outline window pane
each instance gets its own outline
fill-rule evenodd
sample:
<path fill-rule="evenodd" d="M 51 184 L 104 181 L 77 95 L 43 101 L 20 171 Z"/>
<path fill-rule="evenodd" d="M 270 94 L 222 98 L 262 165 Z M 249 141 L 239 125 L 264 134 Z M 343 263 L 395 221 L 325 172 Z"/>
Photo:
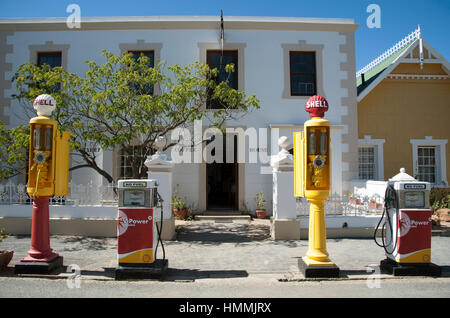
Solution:
<path fill-rule="evenodd" d="M 137 94 L 148 95 L 153 95 L 153 86 L 152 84 L 130 83 L 130 88 L 131 88 L 135 90 Z M 154 66 L 154 51 L 129 51 L 129 53 L 132 53 L 133 57 L 136 61 L 142 56 L 146 56 L 150 61 L 150 67 L 153 68 Z"/>
<path fill-rule="evenodd" d="M 233 51 L 227 50 L 223 51 L 215 50 L 207 51 L 207 63 L 211 69 L 218 69 L 218 75 L 216 79 L 215 79 L 217 83 L 226 82 L 230 88 L 238 90 L 238 51 L 234 50 Z M 207 105 L 206 105 L 208 109 L 219 109 L 224 107 L 219 100 L 208 98 Z M 225 69 L 228 64 L 234 64 L 234 73 L 227 73 Z"/>
<path fill-rule="evenodd" d="M 40 52 L 42 53 L 38 53 L 38 66 L 43 66 L 41 65 L 47 64 L 52 67 L 57 67 L 61 66 L 61 52 Z"/>
<path fill-rule="evenodd" d="M 375 157 L 375 151 L 374 147 L 359 147 L 358 150 L 359 173 L 359 178 L 362 179 L 375 179 L 376 177 L 375 168 L 376 170 Z"/>
<path fill-rule="evenodd" d="M 418 155 L 417 159 L 417 163 L 418 167 L 417 168 L 418 173 L 417 180 L 424 181 L 432 183 L 436 183 L 436 160 L 435 156 L 436 152 L 436 148 L 434 146 L 430 147 L 418 147 L 417 153 Z"/>
<path fill-rule="evenodd" d="M 291 91 L 291 95 L 295 95 L 306 96 L 315 95 L 317 91 L 315 83 L 316 76 L 315 71 L 315 52 L 290 52 L 290 65 Z"/>

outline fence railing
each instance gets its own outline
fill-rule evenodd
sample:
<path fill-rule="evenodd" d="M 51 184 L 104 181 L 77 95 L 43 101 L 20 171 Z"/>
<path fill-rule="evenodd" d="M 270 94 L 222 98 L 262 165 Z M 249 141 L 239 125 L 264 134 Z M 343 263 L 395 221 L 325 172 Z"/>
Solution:
<path fill-rule="evenodd" d="M 325 202 L 325 214 L 329 216 L 355 216 L 378 215 L 382 213 L 383 207 L 383 202 L 384 198 L 376 194 L 369 196 L 359 196 L 354 194 L 350 195 L 340 195 L 334 192 Z M 305 198 L 297 198 L 296 213 L 298 217 L 305 216 L 309 216 L 310 203 Z"/>
<path fill-rule="evenodd" d="M 415 30 L 411 33 L 398 42 L 393 46 L 368 64 L 361 69 L 356 72 L 356 77 L 359 77 L 361 74 L 366 72 L 373 68 L 385 60 L 390 56 L 404 47 L 413 41 L 419 38 L 420 36 L 420 26 L 419 28 Z"/>
<path fill-rule="evenodd" d="M 51 205 L 89 205 L 93 206 L 104 205 L 117 205 L 117 195 L 116 186 L 114 183 L 103 185 L 99 185 L 89 182 L 86 184 L 76 184 L 71 181 L 68 186 L 68 196 L 59 196 L 51 198 Z M 32 204 L 32 198 L 28 195 L 26 190 L 27 186 L 23 184 L 18 184 L 11 182 L 4 184 L 0 184 L 0 205 L 11 204 Z"/>

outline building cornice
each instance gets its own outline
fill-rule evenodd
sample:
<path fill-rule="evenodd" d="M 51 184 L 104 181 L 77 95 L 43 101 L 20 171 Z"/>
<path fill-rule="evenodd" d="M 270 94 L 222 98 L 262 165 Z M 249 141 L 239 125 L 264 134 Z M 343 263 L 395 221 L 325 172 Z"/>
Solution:
<path fill-rule="evenodd" d="M 174 17 L 81 17 L 81 28 L 69 29 L 66 24 L 66 18 L 10 18 L 0 19 L 0 30 L 17 32 L 24 31 L 73 31 L 96 30 L 125 30 L 144 29 L 164 30 L 187 29 L 218 29 L 221 20 L 217 17 L 203 16 L 191 16 L 187 17 L 179 16 Z M 264 17 L 226 17 L 224 22 L 226 30 L 286 30 L 309 31 L 348 32 L 355 32 L 359 24 L 354 24 L 353 19 L 304 18 Z"/>

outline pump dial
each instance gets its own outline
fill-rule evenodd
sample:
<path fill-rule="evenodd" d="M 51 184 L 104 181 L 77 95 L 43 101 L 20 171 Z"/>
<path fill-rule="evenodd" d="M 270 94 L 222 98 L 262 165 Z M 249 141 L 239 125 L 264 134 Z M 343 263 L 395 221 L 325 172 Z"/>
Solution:
<path fill-rule="evenodd" d="M 45 162 L 46 158 L 45 154 L 42 152 L 40 151 L 35 154 L 34 158 L 36 162 L 36 163 L 41 164 Z"/>
<path fill-rule="evenodd" d="M 318 169 L 322 168 L 325 164 L 325 163 L 324 159 L 320 156 L 318 156 L 314 158 L 313 163 L 314 167 Z"/>

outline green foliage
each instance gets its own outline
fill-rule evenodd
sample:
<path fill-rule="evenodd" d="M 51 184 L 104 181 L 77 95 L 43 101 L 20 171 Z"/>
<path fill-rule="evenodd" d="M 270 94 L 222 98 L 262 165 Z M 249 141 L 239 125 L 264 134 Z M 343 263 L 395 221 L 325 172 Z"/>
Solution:
<path fill-rule="evenodd" d="M 436 187 L 431 189 L 430 194 L 430 204 L 432 208 L 434 211 L 438 210 L 442 208 L 450 208 L 450 196 L 449 189 L 447 188 L 436 188 Z"/>
<path fill-rule="evenodd" d="M 259 192 L 258 192 L 255 198 L 255 202 L 256 202 L 257 209 L 261 210 L 264 209 L 265 206 L 267 202 L 264 198 L 264 193 L 265 192 L 261 191 Z"/>
<path fill-rule="evenodd" d="M 14 176 L 25 173 L 26 169 L 26 150 L 28 149 L 29 139 L 29 125 L 23 125 L 10 129 L 6 129 L 4 123 L 0 121 L 0 182 L 3 182 Z"/>
<path fill-rule="evenodd" d="M 0 231 L 0 243 L 5 239 L 9 236 L 6 233 L 6 232 L 5 228 L 1 228 Z"/>
<path fill-rule="evenodd" d="M 186 201 L 186 197 L 184 197 L 184 198 L 179 195 L 178 188 L 178 184 L 174 194 L 172 198 L 172 208 L 180 210 L 187 208 Z"/>
<path fill-rule="evenodd" d="M 13 97 L 25 103 L 28 112 L 32 111 L 29 104 L 40 94 L 49 93 L 56 99 L 57 107 L 52 116 L 59 124 L 59 129 L 71 131 L 71 145 L 84 161 L 79 166 L 88 166 L 95 169 L 111 182 L 113 177 L 97 165 L 96 156 L 90 149 L 99 148 L 112 150 L 117 147 L 127 150 L 139 145 L 144 151 L 142 156 L 135 156 L 131 164 L 134 178 L 145 177 L 144 163 L 147 155 L 153 154 L 154 142 L 158 137 L 167 135 L 172 130 L 179 127 L 189 127 L 196 120 L 207 117 L 212 126 L 220 127 L 227 120 L 241 117 L 251 110 L 259 108 L 259 102 L 254 95 L 246 97 L 245 93 L 231 88 L 224 82 L 218 84 L 215 79 L 218 73 L 217 69 L 210 69 L 208 65 L 196 62 L 186 66 L 173 65 L 166 67 L 163 62 L 151 67 L 149 58 L 142 56 L 135 60 L 132 55 L 125 53 L 119 56 L 105 50 L 102 53 L 106 60 L 102 65 L 92 61 L 86 61 L 88 69 L 83 77 L 67 71 L 60 67 L 38 66 L 28 63 L 21 65 L 13 78 L 18 94 Z M 205 104 L 208 98 L 215 98 L 223 105 L 222 110 L 206 111 Z M 234 69 L 234 65 L 227 65 L 226 70 L 231 73 Z M 153 87 L 154 94 L 149 94 L 148 87 Z M 169 143 L 166 148 L 174 145 Z"/>

